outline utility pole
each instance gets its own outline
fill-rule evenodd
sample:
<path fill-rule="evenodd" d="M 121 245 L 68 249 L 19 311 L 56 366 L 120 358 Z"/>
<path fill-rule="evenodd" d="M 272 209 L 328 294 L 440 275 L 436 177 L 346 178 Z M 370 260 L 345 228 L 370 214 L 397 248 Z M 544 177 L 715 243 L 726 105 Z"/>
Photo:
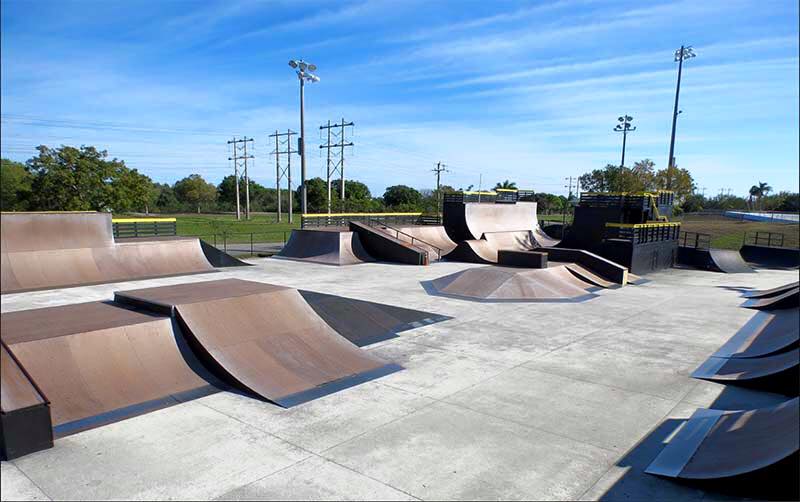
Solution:
<path fill-rule="evenodd" d="M 332 188 L 332 178 L 338 169 L 340 176 L 340 198 L 343 206 L 345 202 L 345 175 L 344 173 L 345 147 L 352 147 L 354 143 L 346 141 L 346 128 L 355 126 L 353 122 L 346 122 L 343 118 L 340 123 L 332 123 L 328 120 L 327 125 L 320 126 L 320 130 L 326 130 L 327 134 L 327 140 L 325 144 L 320 145 L 320 149 L 327 149 L 327 169 L 328 213 L 331 214 Z M 333 138 L 338 143 L 330 143 Z M 334 149 L 338 149 L 338 153 L 332 153 Z"/>
<path fill-rule="evenodd" d="M 446 168 L 446 164 L 440 161 L 436 163 L 436 168 L 431 171 L 436 172 L 436 179 L 437 201 L 437 209 L 438 215 L 437 215 L 441 223 L 442 209 L 442 194 L 440 189 L 441 185 L 440 180 L 442 172 L 449 172 Z"/>
<path fill-rule="evenodd" d="M 618 117 L 618 122 L 621 122 L 615 126 L 613 130 L 616 132 L 622 132 L 623 134 L 622 157 L 620 166 L 624 167 L 625 154 L 626 148 L 626 138 L 628 133 L 636 130 L 636 127 L 631 127 L 631 122 L 633 119 L 633 117 L 626 115 Z"/>
<path fill-rule="evenodd" d="M 245 211 L 246 219 L 250 219 L 249 179 L 248 168 L 248 159 L 254 159 L 254 155 L 248 155 L 247 150 L 247 142 L 253 143 L 254 139 L 245 137 L 242 139 L 236 139 L 236 137 L 226 143 L 233 145 L 233 156 L 228 158 L 234 162 L 235 176 L 236 212 L 237 220 L 241 219 L 240 199 L 239 188 L 239 167 L 242 165 L 245 184 L 245 188 L 246 206 Z"/>
<path fill-rule="evenodd" d="M 281 214 L 282 210 L 281 205 L 281 190 L 280 185 L 283 178 L 287 178 L 288 204 L 288 213 L 289 223 L 293 222 L 293 216 L 292 212 L 293 200 L 291 174 L 291 156 L 298 151 L 292 149 L 292 137 L 298 133 L 288 130 L 284 133 L 279 133 L 277 129 L 274 134 L 268 136 L 275 139 L 275 149 L 271 154 L 275 155 L 276 161 L 276 180 L 277 202 L 277 221 L 281 223 Z M 287 155 L 286 167 L 282 168 L 280 162 L 280 155 Z M 286 150 L 281 150 L 282 145 L 286 145 Z M 284 140 L 280 139 L 283 137 L 287 138 Z"/>
<path fill-rule="evenodd" d="M 668 169 L 672 169 L 674 158 L 673 160 L 677 118 L 680 112 L 678 109 L 680 88 L 682 72 L 682 65 L 684 60 L 696 57 L 692 47 L 682 45 L 675 53 L 674 61 L 679 63 L 678 70 L 678 75 L 676 89 L 672 122 L 672 127 L 668 163 Z"/>

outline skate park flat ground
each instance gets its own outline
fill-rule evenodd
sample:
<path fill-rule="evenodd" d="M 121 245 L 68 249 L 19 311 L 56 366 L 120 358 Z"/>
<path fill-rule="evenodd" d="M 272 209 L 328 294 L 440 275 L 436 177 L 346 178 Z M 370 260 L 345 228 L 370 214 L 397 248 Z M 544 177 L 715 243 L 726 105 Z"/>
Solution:
<path fill-rule="evenodd" d="M 341 267 L 266 258 L 249 260 L 254 266 L 197 275 L 3 295 L 2 312 L 110 299 L 114 291 L 231 278 L 259 281 L 453 316 L 451 320 L 406 331 L 397 337 L 364 348 L 406 369 L 287 410 L 240 394 L 223 392 L 57 440 L 54 448 L 2 463 L 2 499 L 7 500 L 87 499 L 351 499 L 376 500 L 453 499 L 698 499 L 719 496 L 689 484 L 679 484 L 643 472 L 663 448 L 663 441 L 699 407 L 734 409 L 768 406 L 789 398 L 692 379 L 689 375 L 759 311 L 739 307 L 743 288 L 766 289 L 797 280 L 797 271 L 760 270 L 755 274 L 732 275 L 678 268 L 648 275 L 649 284 L 597 291 L 598 298 L 586 303 L 529 303 L 485 304 L 428 295 L 420 283 L 481 264 L 441 262 L 422 267 L 380 263 Z"/>

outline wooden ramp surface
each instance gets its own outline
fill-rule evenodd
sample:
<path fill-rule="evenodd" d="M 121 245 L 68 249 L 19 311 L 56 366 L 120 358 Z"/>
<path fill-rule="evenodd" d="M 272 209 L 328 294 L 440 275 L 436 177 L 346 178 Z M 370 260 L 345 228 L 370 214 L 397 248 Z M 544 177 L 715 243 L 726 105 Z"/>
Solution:
<path fill-rule="evenodd" d="M 649 473 L 669 477 L 691 479 L 709 479 L 724 478 L 749 473 L 772 465 L 798 452 L 800 444 L 800 423 L 800 399 L 796 398 L 773 407 L 742 411 L 726 411 L 702 409 L 697 410 L 672 439 L 645 471 Z"/>
<path fill-rule="evenodd" d="M 367 262 L 376 261 L 363 247 L 357 233 L 344 229 L 313 230 L 307 229 L 298 230 L 294 229 L 291 234 L 289 240 L 280 252 L 274 257 L 332 265 L 349 265 Z"/>
<path fill-rule="evenodd" d="M 713 355 L 717 357 L 740 358 L 761 357 L 778 352 L 797 344 L 800 339 L 800 309 L 784 309 L 786 310 L 764 311 L 758 312 L 727 342 Z"/>
<path fill-rule="evenodd" d="M 743 297 L 748 298 L 764 298 L 776 296 L 780 294 L 784 293 L 790 290 L 800 287 L 800 281 L 797 281 L 769 289 L 763 290 L 759 290 L 747 291 L 742 294 Z"/>
<path fill-rule="evenodd" d="M 277 404 L 288 407 L 401 369 L 361 350 L 336 332 L 314 311 L 296 289 L 235 279 L 224 280 L 162 287 L 116 293 L 115 300 L 145 307 L 151 305 L 157 310 L 171 309 L 196 349 L 203 352 L 203 359 L 223 373 L 231 382 Z"/>
<path fill-rule="evenodd" d="M 798 360 L 800 360 L 800 351 L 796 348 L 779 353 L 762 357 L 748 358 L 734 358 L 710 357 L 692 373 L 692 377 L 702 379 L 716 381 L 747 381 L 779 374 L 798 367 Z"/>

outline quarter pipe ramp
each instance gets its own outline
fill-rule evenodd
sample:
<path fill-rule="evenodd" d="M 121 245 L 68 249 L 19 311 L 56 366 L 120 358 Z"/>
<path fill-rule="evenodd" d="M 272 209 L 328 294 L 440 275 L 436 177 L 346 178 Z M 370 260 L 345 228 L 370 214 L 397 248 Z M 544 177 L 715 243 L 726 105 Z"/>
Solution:
<path fill-rule="evenodd" d="M 714 356 L 724 358 L 740 358 L 763 357 L 786 349 L 796 345 L 800 339 L 800 327 L 797 322 L 800 317 L 800 309 L 787 309 L 786 310 L 766 311 L 759 312 L 744 325 L 737 333 L 716 352 Z"/>
<path fill-rule="evenodd" d="M 734 381 L 744 381 L 753 380 L 783 373 L 790 370 L 797 369 L 800 358 L 800 352 L 797 348 L 766 356 L 749 358 L 735 358 L 711 357 L 692 373 L 692 377 L 700 379 L 725 382 Z"/>
<path fill-rule="evenodd" d="M 280 252 L 274 257 L 332 265 L 349 265 L 367 262 L 376 261 L 364 248 L 357 233 L 347 230 L 340 229 L 314 230 L 302 229 L 304 230 L 292 230 L 289 240 Z"/>
<path fill-rule="evenodd" d="M 8 293 L 106 283 L 167 276 L 215 272 L 214 268 L 207 258 L 199 240 L 195 238 L 177 238 L 146 240 L 135 239 L 115 244 L 111 230 L 111 215 L 103 213 L 2 213 L 2 244 L 0 280 L 0 293 Z"/>
<path fill-rule="evenodd" d="M 485 233 L 496 232 L 511 232 L 528 231 L 532 233 L 532 240 L 540 247 L 554 246 L 560 242 L 547 236 L 541 229 L 537 220 L 537 204 L 533 202 L 519 202 L 512 204 L 493 203 L 446 202 L 444 206 L 443 221 L 446 231 L 452 241 L 457 242 L 480 239 Z"/>
<path fill-rule="evenodd" d="M 773 407 L 742 411 L 727 411 L 703 409 L 697 410 L 644 472 L 667 477 L 690 479 L 706 479 L 725 478 L 749 473 L 775 464 L 798 452 L 800 441 L 799 427 L 800 421 L 800 400 L 796 398 Z"/>
<path fill-rule="evenodd" d="M 755 272 L 744 260 L 738 251 L 722 249 L 706 249 L 678 246 L 677 262 L 681 264 L 686 265 L 703 270 L 726 273 L 753 273 Z"/>
<path fill-rule="evenodd" d="M 800 280 L 792 283 L 787 284 L 773 288 L 764 290 L 758 290 L 748 291 L 744 292 L 742 296 L 746 298 L 762 298 L 773 297 L 786 292 L 793 289 L 800 288 Z"/>
<path fill-rule="evenodd" d="M 744 307 L 764 310 L 777 309 L 783 309 L 800 307 L 800 288 L 794 288 L 774 296 L 763 298 L 754 298 L 746 300 L 741 306 Z"/>
<path fill-rule="evenodd" d="M 273 285 L 230 279 L 210 282 L 161 287 L 115 293 L 115 301 L 152 309 L 158 312 L 171 311 L 201 358 L 233 384 L 282 406 L 287 407 L 402 369 L 361 350 L 336 332 L 314 311 L 297 290 Z"/>

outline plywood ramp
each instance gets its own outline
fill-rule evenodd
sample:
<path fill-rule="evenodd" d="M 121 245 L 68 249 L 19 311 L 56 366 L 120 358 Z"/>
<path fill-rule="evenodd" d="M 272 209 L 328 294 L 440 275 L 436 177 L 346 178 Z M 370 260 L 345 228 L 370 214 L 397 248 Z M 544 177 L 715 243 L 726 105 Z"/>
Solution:
<path fill-rule="evenodd" d="M 173 331 L 171 320 L 167 317 L 140 313 L 106 303 L 95 302 L 2 314 L 2 340 L 51 402 L 52 421 L 57 435 L 63 435 L 142 413 L 178 402 L 190 392 L 213 391 L 204 372 L 180 345 L 181 341 Z"/>
<path fill-rule="evenodd" d="M 800 318 L 800 309 L 785 309 L 787 310 L 763 311 L 757 313 L 727 342 L 713 355 L 717 357 L 740 358 L 761 357 L 775 353 L 798 344 L 800 340 L 800 326 L 798 322 Z"/>
<path fill-rule="evenodd" d="M 742 411 L 727 411 L 699 409 L 670 441 L 664 449 L 648 467 L 645 472 L 663 476 L 688 479 L 708 479 L 725 478 L 749 473 L 772 465 L 798 452 L 800 445 L 800 400 L 796 398 L 773 407 Z"/>
<path fill-rule="evenodd" d="M 800 287 L 800 281 L 797 281 L 769 289 L 763 290 L 756 290 L 748 291 L 744 292 L 742 296 L 746 298 L 763 298 L 776 296 L 780 294 L 784 293 L 790 290 Z"/>
<path fill-rule="evenodd" d="M 787 290 L 774 296 L 763 298 L 755 298 L 749 299 L 742 303 L 742 307 L 765 310 L 795 308 L 800 307 L 800 288 L 797 287 Z"/>
<path fill-rule="evenodd" d="M 349 265 L 367 262 L 376 261 L 373 257 L 369 255 L 362 245 L 358 234 L 345 229 L 337 229 L 317 230 L 304 229 L 300 230 L 292 230 L 289 240 L 280 252 L 274 257 L 332 265 Z"/>
<path fill-rule="evenodd" d="M 483 301 L 581 301 L 593 297 L 594 287 L 576 277 L 563 266 L 556 266 L 543 269 L 526 269 L 511 267 L 488 266 L 469 269 L 445 276 L 423 284 L 429 293 L 465 299 Z"/>
<path fill-rule="evenodd" d="M 437 225 L 414 225 L 410 226 L 405 226 L 397 227 L 400 231 L 412 236 L 417 239 L 424 241 L 424 243 L 418 243 L 419 246 L 427 248 L 426 243 L 436 247 L 441 250 L 442 258 L 452 251 L 456 247 L 456 243 L 452 241 L 446 232 L 443 226 Z M 436 259 L 437 253 L 437 249 L 428 249 L 432 259 Z M 401 240 L 409 240 L 409 238 L 401 234 L 397 238 Z"/>
<path fill-rule="evenodd" d="M 297 290 L 254 282 L 230 279 L 226 280 L 162 287 L 116 293 L 116 300 L 143 306 L 151 304 L 158 310 L 169 306 L 197 350 L 203 352 L 204 359 L 221 371 L 233 383 L 282 406 L 290 406 L 307 401 L 327 393 L 401 369 L 363 351 L 337 333 L 317 315 Z"/>

